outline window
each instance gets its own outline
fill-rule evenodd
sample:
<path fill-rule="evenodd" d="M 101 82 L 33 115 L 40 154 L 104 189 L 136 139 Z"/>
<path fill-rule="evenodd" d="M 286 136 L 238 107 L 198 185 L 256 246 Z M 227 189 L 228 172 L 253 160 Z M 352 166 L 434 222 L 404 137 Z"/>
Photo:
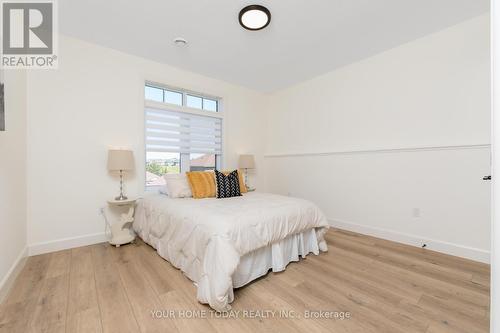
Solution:
<path fill-rule="evenodd" d="M 163 94 L 163 90 L 155 87 L 147 86 L 145 88 L 145 97 L 148 101 L 149 100 L 160 102 L 163 102 L 164 100 Z"/>
<path fill-rule="evenodd" d="M 191 108 L 192 108 L 202 109 L 203 101 L 202 103 L 203 99 L 200 97 L 193 96 L 191 95 L 187 95 L 186 98 L 186 105 Z"/>
<path fill-rule="evenodd" d="M 146 152 L 146 186 L 148 187 L 165 185 L 165 181 L 163 175 L 169 173 L 173 173 L 177 174 L 180 173 L 181 167 L 181 157 L 180 153 L 156 152 Z"/>
<path fill-rule="evenodd" d="M 146 100 L 145 107 L 146 189 L 152 189 L 166 184 L 162 175 L 170 173 L 179 173 L 189 171 L 201 171 L 214 170 L 220 165 L 222 150 L 222 115 L 208 112 L 204 116 L 202 111 L 192 111 L 193 107 L 204 111 L 203 107 L 210 108 L 205 111 L 218 111 L 219 99 L 201 97 L 183 92 L 160 88 L 146 85 L 145 94 Z M 187 101 L 185 106 L 173 107 L 168 105 L 177 102 Z M 149 101 L 157 102 L 160 95 L 165 106 L 147 102 Z M 201 107 L 194 107 L 195 103 L 201 103 Z"/>
<path fill-rule="evenodd" d="M 203 100 L 203 108 L 204 110 L 217 112 L 218 108 L 218 104 L 217 100 L 213 100 L 205 98 Z"/>
<path fill-rule="evenodd" d="M 190 171 L 200 171 L 215 170 L 216 168 L 216 155 L 214 154 L 205 154 L 193 153 L 195 154 L 190 154 Z"/>
<path fill-rule="evenodd" d="M 182 90 L 183 89 L 173 89 L 161 87 L 150 84 L 146 84 L 145 89 L 145 99 L 152 101 L 159 102 L 196 109 L 215 112 L 219 112 L 219 102 L 216 98 L 204 96 L 201 94 L 197 94 Z"/>
<path fill-rule="evenodd" d="M 167 103 L 178 105 L 182 105 L 183 96 L 182 93 L 166 90 L 164 90 L 164 102 Z"/>

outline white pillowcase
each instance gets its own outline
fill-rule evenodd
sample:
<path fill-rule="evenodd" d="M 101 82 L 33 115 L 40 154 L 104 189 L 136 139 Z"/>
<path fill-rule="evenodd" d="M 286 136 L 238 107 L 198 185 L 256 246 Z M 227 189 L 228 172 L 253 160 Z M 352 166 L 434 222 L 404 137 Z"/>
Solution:
<path fill-rule="evenodd" d="M 187 179 L 185 172 L 181 174 L 165 174 L 164 177 L 166 184 L 167 195 L 172 198 L 183 198 L 192 197 L 192 192 Z"/>

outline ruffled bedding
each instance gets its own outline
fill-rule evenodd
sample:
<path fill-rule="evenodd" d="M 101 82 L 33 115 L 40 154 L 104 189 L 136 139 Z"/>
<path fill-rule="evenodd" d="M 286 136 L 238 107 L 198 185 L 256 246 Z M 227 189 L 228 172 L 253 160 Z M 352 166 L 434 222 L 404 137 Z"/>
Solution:
<path fill-rule="evenodd" d="M 231 308 L 229 304 L 233 301 L 233 287 L 240 287 L 233 284 L 233 277 L 242 257 L 252 252 L 283 241 L 293 235 L 299 235 L 294 242 L 300 242 L 305 232 L 313 229 L 316 236 L 317 246 L 322 252 L 327 250 L 324 235 L 328 227 L 328 222 L 317 206 L 306 200 L 264 193 L 252 192 L 240 197 L 221 199 L 210 198 L 206 199 L 194 199 L 190 198 L 174 199 L 161 195 L 150 195 L 138 202 L 133 228 L 143 240 L 155 248 L 159 255 L 184 272 L 186 276 L 196 283 L 198 288 L 197 297 L 201 303 L 207 303 L 216 311 L 226 311 Z M 308 237 L 310 243 L 313 238 Z"/>

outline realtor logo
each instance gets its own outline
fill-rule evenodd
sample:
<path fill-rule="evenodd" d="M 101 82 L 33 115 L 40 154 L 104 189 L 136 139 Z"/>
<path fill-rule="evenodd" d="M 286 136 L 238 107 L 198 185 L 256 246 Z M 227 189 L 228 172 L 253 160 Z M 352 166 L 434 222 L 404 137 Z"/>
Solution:
<path fill-rule="evenodd" d="M 55 29 L 56 26 L 55 5 L 54 1 L 49 0 L 45 1 L 32 1 L 27 2 L 17 1 L 3 1 L 1 4 L 2 11 L 1 15 L 2 19 L 2 59 L 1 63 L 3 68 L 57 68 L 57 57 L 55 53 L 55 44 L 57 35 Z"/>

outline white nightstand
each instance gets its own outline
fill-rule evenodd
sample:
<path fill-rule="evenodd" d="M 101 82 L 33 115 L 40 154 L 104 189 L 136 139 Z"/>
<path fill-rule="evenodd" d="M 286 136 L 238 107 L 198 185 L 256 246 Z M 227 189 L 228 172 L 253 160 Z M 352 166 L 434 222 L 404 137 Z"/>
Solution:
<path fill-rule="evenodd" d="M 117 247 L 121 245 L 133 242 L 136 236 L 132 228 L 132 224 L 134 220 L 134 215 L 136 199 L 128 199 L 126 200 L 107 200 L 108 206 L 102 209 L 103 214 L 106 223 L 111 233 L 109 243 Z"/>

